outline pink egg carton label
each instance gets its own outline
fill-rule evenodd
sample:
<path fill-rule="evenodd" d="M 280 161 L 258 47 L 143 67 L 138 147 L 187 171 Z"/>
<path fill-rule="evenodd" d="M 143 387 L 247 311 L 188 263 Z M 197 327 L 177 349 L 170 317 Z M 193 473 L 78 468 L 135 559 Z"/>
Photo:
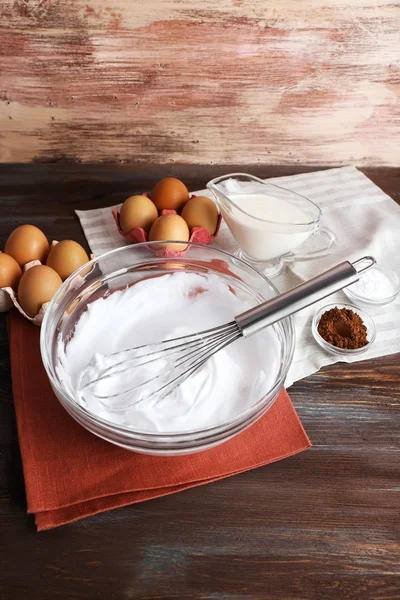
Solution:
<path fill-rule="evenodd" d="M 130 243 L 134 244 L 148 242 L 148 236 L 146 232 L 143 228 L 135 228 L 126 233 L 124 233 L 120 226 L 119 217 L 119 211 L 114 209 L 112 212 L 118 231 L 123 238 Z M 215 233 L 211 236 L 206 229 L 202 227 L 193 227 L 190 232 L 189 242 L 193 242 L 206 245 L 212 242 L 218 234 L 222 220 L 222 216 L 219 214 Z M 157 250 L 150 248 L 156 256 L 168 258 L 184 256 L 187 249 L 180 251 L 172 250 L 168 248 L 161 248 Z M 167 214 L 179 214 L 174 210 L 162 210 L 160 216 Z M 195 195 L 191 195 L 190 199 L 196 197 Z M 144 196 L 148 196 L 145 192 Z"/>

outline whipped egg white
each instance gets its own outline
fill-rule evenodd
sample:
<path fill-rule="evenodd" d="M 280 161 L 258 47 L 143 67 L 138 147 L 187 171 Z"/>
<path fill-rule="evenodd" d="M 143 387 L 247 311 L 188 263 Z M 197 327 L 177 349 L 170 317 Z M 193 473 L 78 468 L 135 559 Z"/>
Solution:
<path fill-rule="evenodd" d="M 66 388 L 82 406 L 95 415 L 117 425 L 141 432 L 182 433 L 216 426 L 235 418 L 260 400 L 274 385 L 279 370 L 281 351 L 280 343 L 274 327 L 270 327 L 247 339 L 241 338 L 216 353 L 193 374 L 161 401 L 150 396 L 145 401 L 137 403 L 127 401 L 126 393 L 110 399 L 110 382 L 106 379 L 97 383 L 95 387 L 82 387 L 82 374 L 87 374 L 90 362 L 90 376 L 95 380 L 111 363 L 110 354 L 133 347 L 191 334 L 232 321 L 235 316 L 251 308 L 251 304 L 235 295 L 222 277 L 209 273 L 204 275 L 184 272 L 169 274 L 143 280 L 125 289 L 116 291 L 91 303 L 78 320 L 71 338 L 66 344 L 60 337 L 57 348 L 57 373 Z M 126 369 L 114 376 L 112 393 L 129 389 L 130 370 Z M 156 377 L 150 362 L 146 367 L 146 378 Z M 94 356 L 102 359 L 93 361 Z"/>

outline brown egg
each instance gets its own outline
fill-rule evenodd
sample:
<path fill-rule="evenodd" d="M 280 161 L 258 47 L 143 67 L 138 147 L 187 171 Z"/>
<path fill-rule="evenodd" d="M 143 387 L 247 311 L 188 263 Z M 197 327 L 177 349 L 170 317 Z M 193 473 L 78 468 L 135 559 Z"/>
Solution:
<path fill-rule="evenodd" d="M 15 259 L 8 255 L 0 252 L 0 288 L 7 287 L 11 287 L 15 291 L 17 290 L 19 281 L 22 275 L 22 271 Z"/>
<path fill-rule="evenodd" d="M 31 267 L 23 274 L 19 283 L 18 290 L 18 300 L 21 306 L 28 316 L 35 317 L 39 312 L 42 305 L 51 300 L 54 294 L 61 285 L 62 281 L 59 275 L 52 269 L 45 265 Z"/>
<path fill-rule="evenodd" d="M 203 196 L 198 196 L 190 199 L 188 203 L 184 207 L 181 214 L 182 218 L 184 218 L 191 230 L 194 227 L 204 227 L 210 235 L 214 234 L 217 226 L 218 218 L 218 211 L 216 205 L 210 198 Z"/>
<path fill-rule="evenodd" d="M 142 228 L 147 232 L 150 230 L 151 226 L 158 216 L 158 212 L 156 206 L 148 197 L 141 195 L 136 195 L 128 198 L 122 205 L 119 216 L 121 229 L 126 233 L 135 228 Z"/>
<path fill-rule="evenodd" d="M 182 209 L 185 204 L 189 199 L 189 193 L 185 185 L 179 180 L 175 178 L 169 177 L 159 181 L 152 190 L 151 197 L 152 200 L 159 211 L 166 210 L 174 210 L 178 212 Z"/>
<path fill-rule="evenodd" d="M 31 261 L 38 260 L 44 263 L 46 259 L 49 248 L 49 243 L 43 232 L 38 228 L 29 224 L 24 224 L 14 230 L 7 239 L 4 252 L 14 258 L 21 267 Z"/>
<path fill-rule="evenodd" d="M 160 240 L 182 240 L 186 242 L 189 240 L 189 229 L 184 219 L 178 215 L 174 214 L 168 214 L 158 217 L 151 227 L 149 234 L 149 241 Z M 168 248 L 175 251 L 181 251 L 186 249 L 187 244 L 177 243 L 163 243 L 155 245 L 156 248 Z"/>
<path fill-rule="evenodd" d="M 74 271 L 89 261 L 88 255 L 80 244 L 72 240 L 64 240 L 54 245 L 51 249 L 47 258 L 46 265 L 50 267 L 56 271 L 63 281 L 69 277 Z"/>

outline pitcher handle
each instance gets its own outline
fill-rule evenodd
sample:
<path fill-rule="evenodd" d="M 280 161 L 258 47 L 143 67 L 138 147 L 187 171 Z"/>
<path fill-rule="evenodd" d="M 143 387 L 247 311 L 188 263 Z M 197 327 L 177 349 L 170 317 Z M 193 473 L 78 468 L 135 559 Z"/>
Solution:
<path fill-rule="evenodd" d="M 308 241 L 314 239 L 319 238 L 321 241 L 321 246 L 316 250 L 311 251 L 307 252 L 293 252 L 288 255 L 287 254 L 287 258 L 295 260 L 305 260 L 309 259 L 311 260 L 316 258 L 323 257 L 330 253 L 336 244 L 336 236 L 333 231 L 326 227 L 322 226 L 323 227 L 319 227 L 305 243 L 305 246 Z"/>

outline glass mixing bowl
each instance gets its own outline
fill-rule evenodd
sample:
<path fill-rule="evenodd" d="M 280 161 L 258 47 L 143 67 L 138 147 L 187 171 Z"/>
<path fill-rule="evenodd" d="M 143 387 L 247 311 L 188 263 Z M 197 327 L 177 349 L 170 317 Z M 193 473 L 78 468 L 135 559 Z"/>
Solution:
<path fill-rule="evenodd" d="M 223 278 L 237 295 L 253 306 L 277 295 L 278 291 L 266 277 L 247 263 L 226 252 L 205 245 L 190 243 L 184 257 L 165 258 L 157 257 L 153 250 L 156 246 L 150 243 L 141 243 L 110 251 L 80 268 L 65 281 L 53 298 L 46 312 L 41 329 L 41 352 L 44 366 L 55 394 L 68 413 L 79 423 L 94 434 L 112 443 L 133 451 L 151 454 L 172 455 L 201 451 L 221 443 L 241 432 L 262 416 L 271 406 L 280 392 L 293 357 L 295 340 L 292 318 L 288 317 L 273 325 L 279 341 L 280 357 L 278 373 L 271 388 L 244 412 L 227 422 L 205 429 L 165 434 L 157 432 L 136 431 L 130 428 L 119 426 L 92 413 L 79 404 L 57 373 L 57 346 L 59 338 L 65 345 L 73 335 L 75 325 L 89 304 L 97 299 L 145 279 L 179 271 L 204 274 L 211 273 Z"/>

